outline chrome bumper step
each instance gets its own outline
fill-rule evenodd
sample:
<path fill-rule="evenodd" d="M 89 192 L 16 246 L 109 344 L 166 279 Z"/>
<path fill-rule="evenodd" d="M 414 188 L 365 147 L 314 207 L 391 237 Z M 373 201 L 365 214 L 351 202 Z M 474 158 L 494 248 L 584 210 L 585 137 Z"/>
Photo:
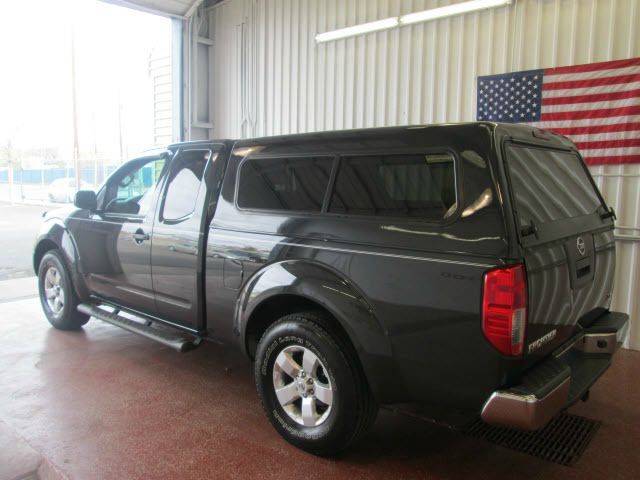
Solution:
<path fill-rule="evenodd" d="M 80 312 L 103 321 L 122 328 L 130 332 L 135 333 L 155 341 L 171 348 L 179 352 L 184 352 L 195 349 L 201 342 L 202 338 L 177 331 L 173 332 L 152 327 L 147 320 L 140 319 L 146 322 L 145 324 L 123 317 L 116 312 L 109 312 L 95 305 L 89 304 L 80 304 L 77 308 Z"/>
<path fill-rule="evenodd" d="M 628 315 L 617 312 L 609 312 L 599 318 L 569 345 L 527 371 L 522 378 L 521 383 L 510 388 L 493 392 L 484 404 L 481 413 L 482 421 L 492 425 L 530 430 L 539 430 L 560 412 L 588 394 L 590 387 L 601 377 L 611 364 L 613 354 L 625 338 L 628 328 Z"/>

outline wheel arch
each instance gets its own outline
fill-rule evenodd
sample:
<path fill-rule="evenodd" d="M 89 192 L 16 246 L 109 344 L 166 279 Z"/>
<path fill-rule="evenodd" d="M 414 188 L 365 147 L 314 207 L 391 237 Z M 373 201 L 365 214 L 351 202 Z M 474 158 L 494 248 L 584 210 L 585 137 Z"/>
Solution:
<path fill-rule="evenodd" d="M 59 249 L 59 245 L 49 238 L 42 238 L 37 242 L 34 250 L 33 259 L 33 264 L 34 272 L 38 275 L 39 266 L 45 254 L 50 250 Z"/>
<path fill-rule="evenodd" d="M 397 379 L 390 341 L 386 330 L 376 317 L 370 304 L 357 287 L 328 267 L 313 261 L 291 260 L 268 265 L 251 277 L 242 290 L 237 302 L 234 323 L 234 330 L 239 339 L 243 351 L 249 358 L 253 358 L 258 341 L 269 326 L 284 315 L 304 311 L 319 310 L 327 313 L 328 323 L 324 327 L 341 336 L 352 346 L 374 395 L 380 402 L 384 400 L 387 385 L 393 378 Z"/>
<path fill-rule="evenodd" d="M 45 254 L 50 251 L 56 249 L 62 252 L 63 260 L 72 280 L 73 288 L 80 299 L 88 298 L 88 294 L 83 277 L 79 274 L 77 249 L 73 238 L 63 223 L 57 219 L 53 219 L 45 222 L 42 226 L 36 241 L 33 256 L 33 265 L 34 271 L 37 276 L 40 263 Z"/>
<path fill-rule="evenodd" d="M 327 314 L 328 322 L 323 326 L 329 330 L 337 333 L 352 346 L 355 352 L 356 348 L 344 327 L 336 318 L 337 317 L 324 306 L 316 301 L 300 295 L 288 293 L 279 293 L 265 299 L 255 307 L 247 321 L 244 338 L 245 350 L 248 356 L 253 359 L 254 357 L 258 342 L 264 333 L 274 322 L 286 315 L 308 311 L 320 311 Z"/>

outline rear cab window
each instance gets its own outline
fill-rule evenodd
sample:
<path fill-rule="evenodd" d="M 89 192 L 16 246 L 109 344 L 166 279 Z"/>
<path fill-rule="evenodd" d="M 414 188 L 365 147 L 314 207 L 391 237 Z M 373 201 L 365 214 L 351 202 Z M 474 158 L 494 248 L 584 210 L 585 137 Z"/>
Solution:
<path fill-rule="evenodd" d="M 188 150 L 180 152 L 171 167 L 172 169 L 168 179 L 163 203 L 161 217 L 163 221 L 176 221 L 185 218 L 193 213 L 196 205 L 196 201 L 200 190 L 205 167 L 211 156 L 211 151 L 207 149 L 203 150 Z"/>

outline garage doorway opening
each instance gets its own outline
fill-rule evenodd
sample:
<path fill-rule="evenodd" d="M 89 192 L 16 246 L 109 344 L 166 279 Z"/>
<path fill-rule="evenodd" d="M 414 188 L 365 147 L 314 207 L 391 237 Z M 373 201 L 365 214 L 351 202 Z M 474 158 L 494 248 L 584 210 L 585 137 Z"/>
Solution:
<path fill-rule="evenodd" d="M 23 22 L 6 22 L 0 32 L 2 45 L 20 44 L 19 48 L 7 49 L 7 64 L 16 74 L 0 78 L 0 103 L 4 107 L 0 120 L 0 201 L 11 202 L 70 203 L 77 189 L 97 189 L 107 176 L 124 161 L 137 153 L 153 147 L 166 145 L 174 140 L 174 88 L 172 48 L 172 19 L 95 0 L 73 0 L 69 2 L 11 2 L 4 18 L 28 19 L 28 34 Z"/>
<path fill-rule="evenodd" d="M 175 73 L 175 23 L 172 19 L 96 0 L 71 0 L 63 2 L 36 0 L 31 2 L 8 2 L 3 8 L 0 30 L 4 71 L 10 74 L 0 76 L 0 202 L 4 220 L 0 225 L 3 244 L 7 246 L 0 255 L 0 278 L 6 279 L 33 274 L 32 249 L 43 212 L 72 202 L 78 189 L 98 190 L 107 177 L 126 160 L 150 149 L 165 146 L 177 139 L 174 110 L 179 107 L 174 96 L 177 79 Z"/>

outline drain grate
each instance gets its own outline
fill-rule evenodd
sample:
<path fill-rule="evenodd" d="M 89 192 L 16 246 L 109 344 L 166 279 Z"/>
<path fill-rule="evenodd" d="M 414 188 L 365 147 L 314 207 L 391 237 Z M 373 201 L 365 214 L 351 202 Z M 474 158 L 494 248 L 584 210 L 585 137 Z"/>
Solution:
<path fill-rule="evenodd" d="M 493 443 L 500 446 L 538 457 L 544 460 L 564 465 L 573 465 L 582 455 L 600 426 L 600 422 L 580 416 L 562 413 L 551 421 L 547 426 L 538 431 L 532 432 L 488 425 L 479 420 L 463 430 L 466 435 Z"/>

